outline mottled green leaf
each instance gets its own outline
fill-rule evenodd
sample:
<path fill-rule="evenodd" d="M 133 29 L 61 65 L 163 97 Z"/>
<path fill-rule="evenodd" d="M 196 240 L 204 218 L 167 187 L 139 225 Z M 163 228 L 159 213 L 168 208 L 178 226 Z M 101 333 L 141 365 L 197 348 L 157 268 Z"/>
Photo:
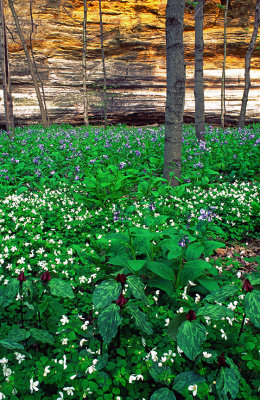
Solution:
<path fill-rule="evenodd" d="M 52 295 L 63 298 L 70 298 L 70 299 L 74 298 L 74 294 L 70 284 L 67 282 L 61 279 L 56 278 L 52 278 L 49 283 L 50 290 Z"/>
<path fill-rule="evenodd" d="M 190 385 L 192 385 L 196 383 L 205 381 L 205 378 L 196 374 L 192 371 L 187 371 L 179 374 L 175 377 L 174 382 L 172 388 L 180 393 L 182 393 L 182 391 Z"/>
<path fill-rule="evenodd" d="M 24 348 L 24 346 L 18 343 L 11 339 L 6 339 L 8 338 L 0 340 L 0 344 L 4 347 L 11 350 L 23 350 Z"/>
<path fill-rule="evenodd" d="M 32 337 L 37 341 L 41 342 L 42 343 L 47 343 L 52 344 L 54 343 L 54 339 L 52 335 L 51 335 L 49 331 L 42 329 L 32 328 L 28 331 L 30 332 Z"/>
<path fill-rule="evenodd" d="M 232 399 L 236 399 L 239 389 L 239 381 L 234 371 L 230 368 L 222 367 L 218 376 L 216 380 L 216 388 L 220 398 L 223 398 L 223 396 L 227 396 L 229 392 L 230 394 Z"/>
<path fill-rule="evenodd" d="M 224 301 L 227 298 L 233 296 L 239 291 L 239 288 L 236 286 L 229 285 L 225 285 L 225 286 L 218 290 L 214 291 L 205 297 L 203 301 L 207 301 L 209 302 L 213 301 L 220 302 Z"/>
<path fill-rule="evenodd" d="M 217 304 L 212 305 L 210 304 L 206 304 L 206 305 L 200 308 L 197 313 L 197 316 L 207 316 L 213 319 L 217 320 L 223 318 L 228 317 L 232 318 L 233 316 L 233 311 L 224 306 L 221 306 Z"/>
<path fill-rule="evenodd" d="M 8 335 L 8 339 L 19 342 L 28 339 L 30 336 L 30 332 L 29 332 L 24 329 L 18 327 L 20 326 L 14 325 L 10 331 L 9 331 Z"/>
<path fill-rule="evenodd" d="M 251 292 L 246 294 L 245 299 L 245 311 L 247 316 L 254 325 L 258 328 L 260 328 L 260 291 L 256 290 L 254 290 Z"/>
<path fill-rule="evenodd" d="M 93 296 L 93 303 L 96 309 L 101 309 L 111 304 L 112 301 L 116 301 L 118 298 L 121 292 L 121 284 L 114 279 L 115 280 L 107 280 L 102 282 L 94 289 Z"/>
<path fill-rule="evenodd" d="M 172 372 L 170 367 L 165 365 L 161 366 L 154 362 L 150 368 L 149 367 L 149 372 L 153 379 L 158 383 L 165 383 L 165 381 L 167 378 L 167 377 L 172 375 Z"/>
<path fill-rule="evenodd" d="M 180 325 L 185 321 L 186 321 L 186 317 L 187 313 L 178 313 L 180 314 L 176 314 L 170 322 L 167 329 L 167 332 L 172 339 L 177 340 L 177 332 Z"/>
<path fill-rule="evenodd" d="M 140 279 L 141 278 L 132 275 L 127 277 L 127 283 L 132 294 L 136 299 L 139 299 L 143 301 L 144 303 L 149 305 L 150 304 L 148 299 L 144 292 L 145 286 Z"/>
<path fill-rule="evenodd" d="M 148 335 L 153 333 L 153 331 L 150 325 L 146 320 L 146 314 L 145 314 L 136 307 L 132 305 L 129 305 L 127 308 L 130 312 L 133 317 L 134 317 L 136 325 L 140 328 L 146 333 L 148 334 Z"/>
<path fill-rule="evenodd" d="M 206 329 L 203 325 L 196 321 L 184 321 L 180 326 L 177 333 L 177 342 L 178 346 L 182 349 L 185 354 L 190 360 L 194 360 L 197 355 L 201 352 L 201 347 L 202 343 L 206 340 Z"/>
<path fill-rule="evenodd" d="M 159 389 L 154 392 L 153 393 L 150 399 L 151 400 L 176 400 L 176 398 L 174 392 L 169 389 L 165 387 L 166 388 L 163 388 Z"/>
<path fill-rule="evenodd" d="M 11 278 L 6 286 L 6 290 L 5 293 L 7 297 L 12 298 L 16 297 L 18 293 L 19 289 L 19 282 L 16 278 Z"/>
<path fill-rule="evenodd" d="M 122 317 L 120 315 L 120 308 L 119 306 L 115 304 L 111 304 L 111 305 L 102 310 L 98 317 L 98 324 L 100 331 L 101 335 L 103 338 L 104 344 L 109 344 L 114 336 L 116 335 L 118 328 L 122 321 Z"/>

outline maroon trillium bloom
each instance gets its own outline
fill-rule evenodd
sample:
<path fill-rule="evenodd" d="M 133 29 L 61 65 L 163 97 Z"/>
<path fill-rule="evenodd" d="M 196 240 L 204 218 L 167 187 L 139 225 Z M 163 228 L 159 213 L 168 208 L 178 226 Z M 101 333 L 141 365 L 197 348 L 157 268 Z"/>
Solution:
<path fill-rule="evenodd" d="M 43 283 L 46 283 L 50 281 L 51 279 L 51 277 L 49 272 L 48 270 L 42 274 L 41 279 Z"/>
<path fill-rule="evenodd" d="M 121 309 L 128 301 L 124 296 L 125 295 L 120 294 L 120 296 L 118 298 L 116 302 L 116 304 L 120 306 Z"/>
<path fill-rule="evenodd" d="M 25 281 L 26 281 L 26 278 L 23 271 L 21 271 L 17 278 L 18 280 L 21 284 Z"/>
<path fill-rule="evenodd" d="M 189 310 L 186 316 L 186 318 L 189 322 L 190 321 L 197 319 L 195 312 L 193 310 Z"/>
<path fill-rule="evenodd" d="M 219 367 L 229 366 L 228 365 L 226 362 L 224 355 L 224 353 L 223 353 L 218 357 L 218 361 L 217 359 Z"/>
<path fill-rule="evenodd" d="M 253 289 L 253 287 L 248 279 L 246 279 L 243 285 L 242 289 L 246 291 L 247 292 L 251 292 Z"/>
<path fill-rule="evenodd" d="M 122 283 L 120 284 L 125 284 L 127 276 L 126 278 L 126 275 L 122 274 L 118 274 L 115 279 L 117 280 L 115 281 Z"/>

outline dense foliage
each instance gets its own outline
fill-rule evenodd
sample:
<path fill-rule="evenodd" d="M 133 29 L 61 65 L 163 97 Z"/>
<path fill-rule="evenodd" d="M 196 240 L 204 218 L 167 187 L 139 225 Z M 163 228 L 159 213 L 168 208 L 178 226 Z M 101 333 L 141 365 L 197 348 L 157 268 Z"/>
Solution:
<path fill-rule="evenodd" d="M 205 141 L 197 142 L 192 125 L 184 127 L 183 140 L 182 180 L 180 186 L 174 189 L 162 178 L 164 137 L 164 127 L 132 128 L 121 125 L 110 129 L 63 126 L 55 126 L 45 129 L 38 126 L 17 130 L 11 143 L 4 131 L 0 131 L 0 267 L 0 398 L 53 400 L 90 398 L 94 400 L 119 400 L 230 399 L 257 399 L 258 373 L 260 364 L 257 358 L 258 346 L 260 279 L 258 272 L 246 275 L 237 262 L 228 259 L 216 260 L 215 250 L 224 247 L 227 242 L 255 237 L 259 219 L 259 157 L 260 125 L 253 125 L 243 130 L 207 128 Z"/>

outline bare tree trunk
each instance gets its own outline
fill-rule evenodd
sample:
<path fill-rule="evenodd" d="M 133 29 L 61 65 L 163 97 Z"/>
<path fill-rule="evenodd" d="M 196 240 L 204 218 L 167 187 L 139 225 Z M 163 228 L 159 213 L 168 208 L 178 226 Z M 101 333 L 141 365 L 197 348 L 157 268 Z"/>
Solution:
<path fill-rule="evenodd" d="M 204 48 L 203 35 L 203 29 L 204 9 L 203 11 L 204 4 L 204 0 L 197 0 L 195 11 L 195 83 L 194 87 L 195 105 L 195 123 L 196 137 L 200 140 L 203 138 L 205 129 L 204 90 L 203 77 L 203 52 Z"/>
<path fill-rule="evenodd" d="M 105 62 L 104 47 L 103 25 L 102 17 L 101 0 L 99 0 L 99 8 L 100 20 L 100 24 L 101 44 L 101 54 L 102 58 L 103 74 L 103 93 L 104 111 L 104 117 L 105 129 L 107 129 L 107 82 Z"/>
<path fill-rule="evenodd" d="M 16 28 L 20 39 L 23 46 L 27 61 L 30 73 L 32 77 L 33 83 L 36 93 L 37 99 L 38 101 L 41 114 L 42 122 L 43 126 L 46 127 L 48 126 L 48 120 L 45 111 L 41 95 L 38 84 L 37 77 L 34 70 L 33 65 L 25 39 L 21 29 L 19 21 L 14 7 L 13 0 L 8 0 L 10 8 L 12 12 L 13 17 L 15 21 Z"/>
<path fill-rule="evenodd" d="M 183 33 L 183 24 L 185 0 L 168 0 L 166 8 L 166 52 L 167 74 L 167 94 L 166 101 L 165 124 L 165 137 L 164 160 L 164 168 L 163 172 L 164 178 L 168 180 L 169 184 L 174 187 L 178 185 L 181 174 L 181 161 L 182 139 L 182 130 L 184 106 L 185 94 L 185 67 L 184 56 Z"/>
<path fill-rule="evenodd" d="M 13 106 L 12 99 L 11 90 L 10 73 L 8 55 L 8 49 L 6 33 L 6 29 L 4 13 L 3 1 L 0 0 L 0 63 L 2 71 L 3 91 L 4 103 L 5 113 L 6 129 L 9 133 L 10 138 L 13 136 L 14 124 Z"/>
<path fill-rule="evenodd" d="M 225 75 L 226 55 L 226 43 L 227 39 L 226 38 L 227 20 L 228 8 L 229 4 L 229 0 L 226 0 L 226 4 L 224 14 L 224 52 L 223 65 L 222 72 L 221 91 L 221 128 L 224 129 L 225 123 Z"/>
<path fill-rule="evenodd" d="M 239 121 L 239 127 L 242 128 L 244 127 L 245 123 L 246 110 L 248 99 L 248 95 L 251 84 L 250 81 L 250 66 L 252 54 L 254 50 L 255 45 L 258 32 L 260 17 L 260 0 L 256 0 L 255 16 L 254 27 L 251 39 L 245 58 L 245 84 L 240 114 Z"/>
<path fill-rule="evenodd" d="M 82 53 L 83 71 L 83 86 L 84 116 L 84 125 L 88 126 L 89 125 L 88 112 L 88 106 L 87 85 L 86 63 L 87 47 L 87 0 L 83 0 L 84 5 L 84 9 L 83 30 L 83 49 Z"/>
<path fill-rule="evenodd" d="M 32 0 L 30 0 L 30 13 L 31 23 L 30 42 L 30 46 L 33 64 L 36 74 L 38 81 L 39 82 L 41 86 L 42 94 L 43 104 L 47 119 L 47 123 L 48 125 L 50 124 L 48 112 L 46 102 L 45 93 L 43 83 L 40 76 L 39 77 L 37 66 L 34 55 L 32 43 L 32 36 L 34 29 L 34 25 L 32 9 Z"/>

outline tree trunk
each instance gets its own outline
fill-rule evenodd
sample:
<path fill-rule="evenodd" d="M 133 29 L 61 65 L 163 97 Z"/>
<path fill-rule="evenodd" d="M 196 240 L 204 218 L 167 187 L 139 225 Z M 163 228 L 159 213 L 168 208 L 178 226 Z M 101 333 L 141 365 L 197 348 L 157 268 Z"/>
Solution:
<path fill-rule="evenodd" d="M 185 0 L 168 0 L 166 8 L 166 53 L 167 75 L 167 92 L 165 118 L 165 137 L 164 160 L 164 168 L 163 172 L 164 178 L 168 180 L 169 184 L 174 187 L 178 185 L 181 174 L 181 160 L 182 138 L 182 130 L 184 106 L 185 94 L 185 66 L 184 57 L 183 34 L 183 24 Z"/>
<path fill-rule="evenodd" d="M 42 122 L 43 126 L 46 127 L 48 126 L 48 121 L 46 113 L 44 107 L 41 94 L 39 88 L 37 78 L 34 70 L 33 65 L 25 39 L 21 29 L 19 21 L 14 7 L 13 0 L 8 0 L 10 8 L 12 12 L 13 17 L 15 21 L 16 28 L 24 50 L 26 57 L 30 73 L 32 77 L 33 83 L 36 93 L 37 99 L 38 101 L 41 114 Z"/>
<path fill-rule="evenodd" d="M 246 110 L 248 99 L 248 95 L 251 84 L 250 83 L 250 66 L 252 54 L 254 50 L 255 45 L 258 32 L 260 17 L 260 0 L 256 0 L 255 16 L 254 27 L 251 39 L 245 58 L 245 84 L 240 114 L 239 121 L 239 127 L 242 128 L 244 127 L 245 123 Z"/>
<path fill-rule="evenodd" d="M 3 91 L 4 103 L 5 113 L 6 129 L 9 133 L 10 138 L 13 136 L 14 124 L 13 106 L 12 99 L 11 90 L 10 73 L 8 55 L 8 49 L 6 33 L 6 29 L 4 13 L 3 1 L 0 0 L 0 63 L 2 71 Z"/>
<path fill-rule="evenodd" d="M 204 99 L 204 95 L 203 72 L 203 51 L 204 47 L 203 36 L 203 29 L 204 9 L 203 11 L 204 4 L 204 0 L 197 0 L 195 11 L 195 83 L 194 87 L 195 105 L 195 123 L 196 137 L 200 140 L 203 138 L 205 129 L 205 122 Z"/>
<path fill-rule="evenodd" d="M 222 73 L 221 92 L 221 128 L 224 129 L 225 123 L 225 74 L 226 54 L 226 40 L 227 18 L 229 2 L 229 0 L 226 0 L 226 3 L 224 15 L 224 51 L 223 64 Z"/>
<path fill-rule="evenodd" d="M 87 126 L 89 125 L 88 112 L 88 106 L 87 85 L 87 76 L 86 65 L 87 45 L 87 0 L 83 0 L 84 8 L 83 29 L 83 50 L 82 54 L 83 70 L 83 92 L 84 112 L 84 125 Z"/>
<path fill-rule="evenodd" d="M 107 129 L 107 86 L 106 79 L 107 81 L 106 74 L 105 60 L 104 49 L 104 43 L 103 28 L 102 13 L 101 4 L 101 0 L 99 0 L 99 8 L 100 20 L 100 24 L 101 44 L 101 54 L 102 58 L 103 74 L 103 93 L 104 117 L 105 129 Z"/>

